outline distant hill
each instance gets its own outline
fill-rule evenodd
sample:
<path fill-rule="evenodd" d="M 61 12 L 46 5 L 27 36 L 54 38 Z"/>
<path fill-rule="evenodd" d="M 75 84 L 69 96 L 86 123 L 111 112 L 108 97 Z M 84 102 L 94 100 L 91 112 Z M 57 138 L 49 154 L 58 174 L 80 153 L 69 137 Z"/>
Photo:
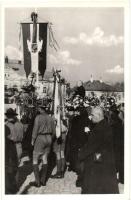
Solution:
<path fill-rule="evenodd" d="M 110 85 L 104 82 L 100 82 L 99 80 L 94 80 L 93 82 L 89 81 L 85 82 L 84 85 L 86 91 L 109 91 L 124 92 L 124 83 L 118 83 L 120 82 L 113 84 L 115 85 Z M 8 67 L 13 69 L 14 68 L 19 68 L 17 69 L 19 70 L 15 71 L 18 75 L 23 76 L 25 76 L 24 66 L 23 63 L 19 63 L 19 61 L 15 60 L 9 60 L 9 63 L 5 63 L 5 67 Z M 51 71 L 46 71 L 44 77 L 45 80 L 48 80 L 53 78 L 53 72 Z M 69 90 L 73 91 L 76 87 L 74 87 Z"/>

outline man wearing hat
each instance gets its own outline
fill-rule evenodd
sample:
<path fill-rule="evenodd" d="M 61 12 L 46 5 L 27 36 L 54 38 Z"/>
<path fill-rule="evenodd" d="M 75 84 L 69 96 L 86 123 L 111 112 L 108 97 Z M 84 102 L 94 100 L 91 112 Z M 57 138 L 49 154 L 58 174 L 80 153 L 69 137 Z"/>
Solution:
<path fill-rule="evenodd" d="M 18 164 L 17 157 L 16 147 L 13 141 L 11 141 L 8 137 L 10 134 L 10 130 L 5 124 L 5 194 L 14 194 L 16 193 L 18 188 L 17 189 L 16 176 L 18 168 Z"/>
<path fill-rule="evenodd" d="M 23 124 L 18 120 L 16 116 L 19 115 L 11 108 L 9 108 L 5 114 L 7 118 L 7 120 L 5 125 L 9 128 L 10 132 L 10 136 L 9 134 L 8 138 L 15 143 L 17 153 L 18 163 L 20 163 L 22 152 L 22 142 L 24 130 Z"/>
<path fill-rule="evenodd" d="M 35 182 L 31 183 L 30 185 L 38 187 L 42 186 L 41 185 L 45 186 L 46 184 L 47 169 L 48 165 L 47 160 L 48 154 L 49 154 L 53 136 L 55 136 L 55 122 L 52 117 L 47 114 L 47 112 L 46 108 L 47 108 L 46 104 L 43 104 L 39 106 L 39 110 L 40 114 L 36 116 L 33 129 L 32 140 L 32 145 L 34 146 L 33 155 L 33 167 L 35 178 Z M 38 162 L 38 161 L 40 157 L 41 156 L 43 163 L 41 173 L 41 178 L 40 176 Z"/>
<path fill-rule="evenodd" d="M 83 83 L 80 79 L 77 83 L 77 87 L 74 93 L 73 98 L 74 100 L 74 97 L 78 96 L 77 95 L 81 97 L 82 98 L 86 97 L 85 96 L 85 89 L 83 85 Z"/>

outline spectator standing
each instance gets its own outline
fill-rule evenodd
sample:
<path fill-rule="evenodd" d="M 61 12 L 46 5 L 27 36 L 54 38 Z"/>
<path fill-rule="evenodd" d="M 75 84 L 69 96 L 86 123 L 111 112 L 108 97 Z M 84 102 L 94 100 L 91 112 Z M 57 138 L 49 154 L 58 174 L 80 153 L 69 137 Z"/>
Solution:
<path fill-rule="evenodd" d="M 103 110 L 99 107 L 94 107 L 96 108 L 92 108 L 92 112 L 91 113 L 92 117 L 92 121 L 95 125 L 93 129 L 90 134 L 89 134 L 87 143 L 80 149 L 78 156 L 81 161 L 83 160 L 85 164 L 84 165 L 84 169 L 82 185 L 82 194 L 115 194 L 119 193 L 117 180 L 116 173 L 114 156 L 113 147 L 112 131 L 110 126 L 108 124 L 104 119 L 104 115 Z"/>
<path fill-rule="evenodd" d="M 115 157 L 116 169 L 119 176 L 119 182 L 123 184 L 124 184 L 124 127 L 123 118 L 120 116 L 122 116 L 118 110 L 117 109 L 113 109 L 111 112 L 111 125 L 113 133 L 113 141 Z"/>
<path fill-rule="evenodd" d="M 83 85 L 83 82 L 82 81 L 78 81 L 77 86 L 77 87 L 73 96 L 73 98 L 78 95 L 83 98 L 85 97 L 85 89 Z"/>
<path fill-rule="evenodd" d="M 18 168 L 18 163 L 16 147 L 15 143 L 10 139 L 11 131 L 9 127 L 5 124 L 5 194 L 16 194 L 17 190 L 16 176 Z"/>
<path fill-rule="evenodd" d="M 89 120 L 87 111 L 83 108 L 78 108 L 78 113 L 80 113 L 76 116 L 74 116 L 71 122 L 70 136 L 69 141 L 70 139 L 69 144 L 70 145 L 69 148 L 70 149 L 69 156 L 69 161 L 70 165 L 69 166 L 69 170 L 72 170 L 76 172 L 78 176 L 76 183 L 76 186 L 80 186 L 81 184 L 81 174 L 83 170 L 84 164 L 84 162 L 82 161 L 79 162 L 78 157 L 78 152 L 81 147 L 86 143 L 88 139 L 88 135 L 85 131 L 85 127 L 89 127 Z"/>
<path fill-rule="evenodd" d="M 19 115 L 11 108 L 9 108 L 6 113 L 5 112 L 7 118 L 6 125 L 10 130 L 10 135 L 7 137 L 12 141 L 13 141 L 16 147 L 17 155 L 18 163 L 20 164 L 22 153 L 22 142 L 24 130 L 23 124 L 18 120 L 16 116 Z"/>

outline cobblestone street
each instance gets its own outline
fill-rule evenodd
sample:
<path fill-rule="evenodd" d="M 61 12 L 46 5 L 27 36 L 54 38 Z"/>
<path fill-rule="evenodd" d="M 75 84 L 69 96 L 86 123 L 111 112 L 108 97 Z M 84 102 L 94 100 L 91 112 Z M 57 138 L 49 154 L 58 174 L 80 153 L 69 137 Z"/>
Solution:
<path fill-rule="evenodd" d="M 66 171 L 63 179 L 53 179 L 49 178 L 47 182 L 46 186 L 42 186 L 39 188 L 34 187 L 29 185 L 30 182 L 34 181 L 34 175 L 32 171 L 31 164 L 31 163 L 28 164 L 23 166 L 23 170 L 19 172 L 22 173 L 21 176 L 23 178 L 23 182 L 21 185 L 19 190 L 17 194 L 79 194 L 81 193 L 81 189 L 80 187 L 76 187 L 75 183 L 77 176 L 74 172 Z M 123 188 L 125 187 L 121 184 L 119 184 L 119 189 L 120 193 L 123 193 Z M 54 174 L 56 171 L 56 166 L 53 170 L 52 174 Z M 24 176 L 26 175 L 25 180 L 24 181 Z M 28 174 L 27 177 L 26 174 L 26 173 Z M 28 173 L 27 171 L 28 169 Z M 31 170 L 31 174 L 30 172 Z"/>
<path fill-rule="evenodd" d="M 42 186 L 39 188 L 34 187 L 29 185 L 30 182 L 34 181 L 34 175 L 32 171 L 31 174 L 27 175 L 26 179 L 25 180 L 21 186 L 18 192 L 18 194 L 80 194 L 82 189 L 75 186 L 75 182 L 77 177 L 77 175 L 73 172 L 66 171 L 65 174 L 64 178 L 60 179 L 53 179 L 49 178 L 47 182 L 46 186 Z M 53 175 L 56 171 L 56 167 L 55 167 L 52 173 Z"/>
<path fill-rule="evenodd" d="M 30 182 L 34 181 L 34 176 L 32 172 L 27 178 L 23 185 L 21 187 L 18 193 L 19 194 L 51 194 L 79 194 L 81 192 L 81 188 L 79 188 L 75 187 L 75 185 L 76 175 L 72 172 L 66 172 L 65 175 L 64 179 L 53 179 L 49 178 L 49 179 L 46 186 L 42 186 L 39 188 L 34 187 L 30 187 L 29 184 Z"/>

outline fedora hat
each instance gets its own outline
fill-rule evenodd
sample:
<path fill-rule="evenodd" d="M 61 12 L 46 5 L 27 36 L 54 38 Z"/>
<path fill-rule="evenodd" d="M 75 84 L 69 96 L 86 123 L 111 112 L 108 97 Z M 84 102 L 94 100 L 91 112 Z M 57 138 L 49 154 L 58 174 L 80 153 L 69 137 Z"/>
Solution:
<path fill-rule="evenodd" d="M 5 114 L 7 117 L 10 116 L 17 116 L 18 114 L 11 108 L 9 108 L 6 112 Z"/>
<path fill-rule="evenodd" d="M 38 107 L 43 109 L 47 109 L 49 107 L 46 105 L 38 105 Z"/>
<path fill-rule="evenodd" d="M 20 89 L 24 90 L 24 93 L 29 93 L 30 91 L 27 87 L 23 87 Z"/>

